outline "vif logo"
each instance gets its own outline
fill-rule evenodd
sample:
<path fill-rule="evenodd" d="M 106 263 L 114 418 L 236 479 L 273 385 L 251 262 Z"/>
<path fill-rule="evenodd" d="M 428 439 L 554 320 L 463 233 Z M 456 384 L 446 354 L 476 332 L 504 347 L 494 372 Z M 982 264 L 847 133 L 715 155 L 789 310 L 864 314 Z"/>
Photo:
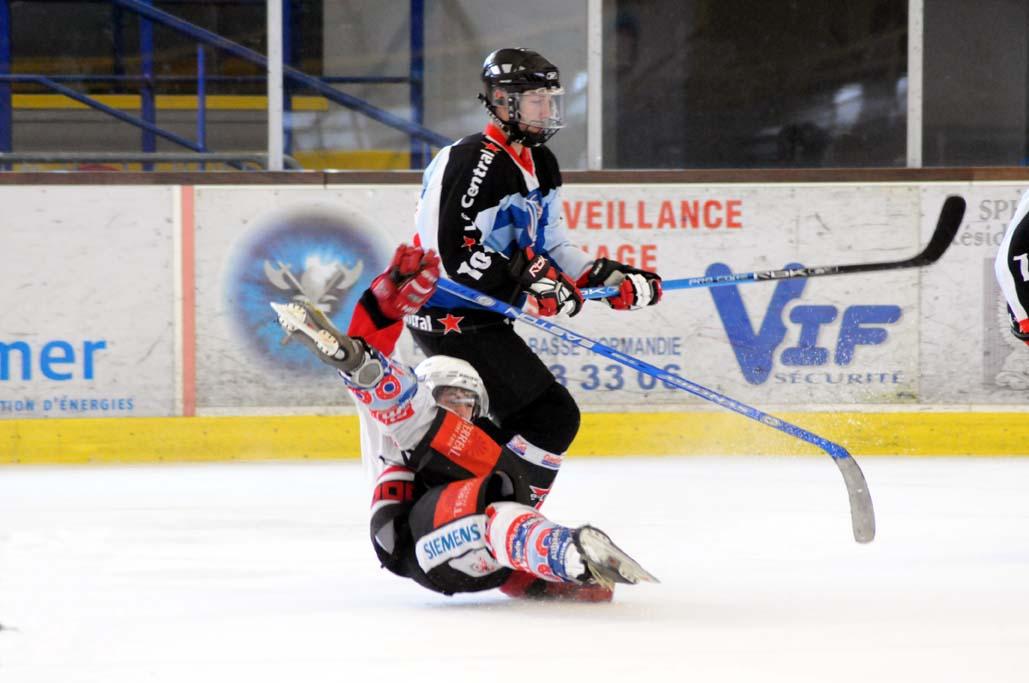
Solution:
<path fill-rule="evenodd" d="M 782 350 L 777 359 L 783 366 L 823 366 L 832 363 L 838 366 L 847 366 L 852 362 L 858 345 L 881 345 L 888 339 L 888 330 L 880 326 L 897 322 L 901 316 L 901 308 L 895 305 L 850 305 L 841 312 L 835 305 L 796 305 L 790 311 L 789 322 L 800 327 L 796 344 Z M 807 282 L 807 278 L 778 281 L 767 310 L 757 329 L 747 311 L 736 285 L 710 288 L 711 294 L 741 370 L 748 384 L 760 384 L 766 382 L 774 366 L 776 354 L 786 337 L 788 329 L 782 315 L 788 303 L 801 297 Z M 733 273 L 726 265 L 718 263 L 707 268 L 706 276 L 727 276 Z M 833 327 L 838 329 L 835 346 L 820 346 L 827 336 L 822 331 Z M 785 269 L 803 268 L 802 264 L 786 264 Z M 872 383 L 875 375 L 870 372 L 868 383 Z"/>

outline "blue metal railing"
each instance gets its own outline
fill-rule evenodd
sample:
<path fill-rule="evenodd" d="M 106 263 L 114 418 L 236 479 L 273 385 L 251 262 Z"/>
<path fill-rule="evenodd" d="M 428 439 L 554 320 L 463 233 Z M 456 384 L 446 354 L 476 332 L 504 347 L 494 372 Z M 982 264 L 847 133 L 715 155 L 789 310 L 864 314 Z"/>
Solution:
<path fill-rule="evenodd" d="M 196 129 L 197 143 L 206 149 L 206 69 L 205 67 L 206 63 L 205 50 L 204 46 L 197 44 L 197 110 Z M 202 165 L 201 169 L 206 169 Z"/>
<path fill-rule="evenodd" d="M 434 132 L 332 87 L 318 78 L 304 73 L 292 67 L 283 66 L 284 78 L 305 87 L 342 106 L 359 112 L 373 119 L 429 144 L 441 147 L 450 144 L 451 140 Z M 141 0 L 111 0 L 117 5 L 200 42 L 210 45 L 265 69 L 268 61 L 264 55 L 149 5 Z"/>
<path fill-rule="evenodd" d="M 410 102 L 414 123 L 422 125 L 423 117 L 424 47 L 424 0 L 410 0 L 410 69 L 411 73 L 410 96 Z M 417 140 L 412 136 L 410 142 L 410 152 L 411 168 L 421 168 L 425 166 L 431 153 L 426 144 Z"/>
<path fill-rule="evenodd" d="M 36 74 L 10 74 L 11 57 L 9 0 L 0 0 L 0 151 L 11 152 L 11 82 L 35 82 L 142 129 L 142 151 L 155 151 L 157 136 L 198 151 L 206 151 L 206 109 L 203 103 L 207 81 L 234 80 L 265 80 L 260 77 L 212 77 L 205 74 L 203 46 L 211 46 L 265 69 L 268 65 L 266 56 L 151 5 L 152 0 L 110 0 L 118 27 L 117 15 L 123 9 L 140 17 L 140 43 L 142 71 L 141 76 L 128 76 L 115 64 L 115 74 L 111 76 L 44 76 Z M 411 140 L 411 168 L 421 168 L 427 163 L 431 146 L 440 147 L 450 144 L 451 140 L 422 126 L 423 104 L 424 0 L 410 0 L 411 18 L 411 77 L 313 77 L 289 65 L 294 42 L 289 29 L 284 37 L 285 63 L 283 69 L 285 85 L 306 88 L 337 104 L 355 111 L 408 135 Z M 197 144 L 156 126 L 156 108 L 154 104 L 154 84 L 159 81 L 194 80 L 187 77 L 155 77 L 153 65 L 153 26 L 157 23 L 198 42 L 196 90 L 198 94 Z M 412 85 L 410 99 L 413 121 L 409 121 L 335 88 L 330 83 L 404 83 Z M 141 117 L 135 117 L 107 106 L 88 96 L 61 85 L 61 82 L 102 82 L 137 81 L 141 83 Z M 121 43 L 119 29 L 114 34 L 116 45 Z M 289 2 L 283 0 L 288 12 Z M 289 100 L 285 97 L 287 111 Z"/>
<path fill-rule="evenodd" d="M 141 103 L 141 115 L 144 120 L 152 123 L 156 122 L 156 105 L 153 80 L 154 72 L 154 45 L 153 26 L 151 22 L 140 19 L 139 24 L 139 34 L 141 61 L 141 68 L 143 79 L 140 91 Z M 146 153 L 152 153 L 156 151 L 156 138 L 154 132 L 145 128 L 142 132 L 142 151 Z M 149 171 L 153 169 L 152 165 L 146 163 L 144 170 Z M 150 5 L 153 0 L 140 0 L 145 4 Z"/>
<path fill-rule="evenodd" d="M 150 135 L 163 138 L 169 141 L 197 152 L 207 151 L 204 147 L 172 132 L 161 128 L 155 124 L 142 118 L 109 106 L 93 98 L 42 75 L 16 74 L 18 75 L 0 75 L 0 83 L 5 83 L 5 87 L 9 89 L 11 83 L 33 83 L 43 86 L 52 91 L 66 96 L 91 108 L 102 112 L 139 128 Z M 11 151 L 9 145 L 1 151 L 7 152 Z M 153 149 L 143 150 L 152 153 Z"/>

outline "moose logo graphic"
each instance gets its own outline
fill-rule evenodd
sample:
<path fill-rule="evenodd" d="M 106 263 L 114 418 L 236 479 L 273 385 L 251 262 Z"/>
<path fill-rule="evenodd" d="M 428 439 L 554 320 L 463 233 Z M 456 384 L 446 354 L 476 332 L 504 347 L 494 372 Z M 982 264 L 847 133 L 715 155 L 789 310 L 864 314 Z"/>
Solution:
<path fill-rule="evenodd" d="M 293 369 L 325 374 L 314 356 L 297 345 L 282 346 L 283 333 L 270 312 L 268 302 L 309 301 L 323 311 L 339 329 L 346 330 L 357 298 L 388 261 L 388 253 L 376 235 L 326 207 L 313 207 L 277 212 L 238 240 L 231 253 L 225 273 L 225 303 L 241 345 L 277 367 L 285 363 Z"/>
<path fill-rule="evenodd" d="M 363 270 L 363 260 L 359 260 L 354 267 L 348 267 L 338 261 L 323 261 L 320 256 L 314 255 L 307 258 L 299 278 L 293 273 L 290 265 L 277 260 L 274 266 L 268 259 L 264 263 L 264 272 L 269 281 L 280 290 L 292 294 L 292 299 L 312 302 L 325 313 L 331 316 L 333 312 L 332 308 L 358 280 Z"/>

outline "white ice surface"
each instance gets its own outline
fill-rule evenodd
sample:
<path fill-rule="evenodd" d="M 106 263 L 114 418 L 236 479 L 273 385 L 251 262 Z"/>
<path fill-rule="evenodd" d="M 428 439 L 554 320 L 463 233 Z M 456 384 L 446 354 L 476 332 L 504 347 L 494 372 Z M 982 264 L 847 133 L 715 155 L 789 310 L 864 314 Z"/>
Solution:
<path fill-rule="evenodd" d="M 569 459 L 544 510 L 565 524 L 592 521 L 662 580 L 663 584 L 619 588 L 611 605 L 516 603 L 495 592 L 446 598 L 379 570 L 366 536 L 368 486 L 357 463 L 64 468 L 0 467 L 0 683 L 53 683 L 405 681 L 625 681 L 872 682 L 1029 681 L 1029 459 L 866 459 L 862 462 L 877 509 L 879 534 L 870 546 L 853 542 L 843 482 L 829 458 Z"/>

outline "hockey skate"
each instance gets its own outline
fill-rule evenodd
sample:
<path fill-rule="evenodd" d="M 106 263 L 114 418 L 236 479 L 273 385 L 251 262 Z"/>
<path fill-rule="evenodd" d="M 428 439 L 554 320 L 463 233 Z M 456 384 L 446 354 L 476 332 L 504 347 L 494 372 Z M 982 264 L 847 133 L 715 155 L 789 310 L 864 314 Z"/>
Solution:
<path fill-rule="evenodd" d="M 383 367 L 369 351 L 363 340 L 345 335 L 338 330 L 323 312 L 308 302 L 292 302 L 287 304 L 269 303 L 277 315 L 279 324 L 287 333 L 286 341 L 296 339 L 312 351 L 324 362 L 336 368 L 360 386 L 374 386 L 383 375 Z"/>
<path fill-rule="evenodd" d="M 606 534 L 588 524 L 574 530 L 574 542 L 593 581 L 611 590 L 615 583 L 636 584 L 642 581 L 659 583 L 658 579 L 644 569 L 636 561 L 614 544 Z"/>

